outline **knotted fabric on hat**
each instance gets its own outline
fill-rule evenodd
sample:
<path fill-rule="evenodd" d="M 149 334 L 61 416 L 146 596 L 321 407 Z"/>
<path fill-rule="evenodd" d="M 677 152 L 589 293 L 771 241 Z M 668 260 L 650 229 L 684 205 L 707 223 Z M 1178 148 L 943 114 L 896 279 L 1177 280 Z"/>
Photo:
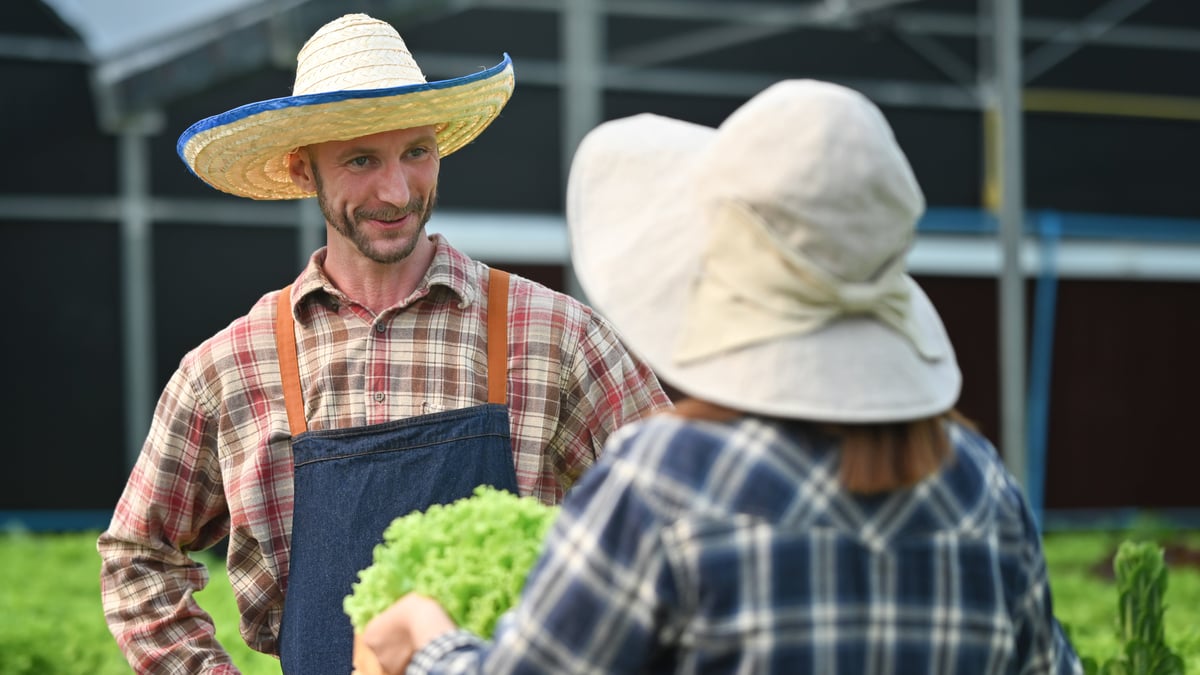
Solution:
<path fill-rule="evenodd" d="M 715 208 L 709 244 L 701 271 L 687 305 L 677 358 L 682 363 L 762 341 L 811 332 L 847 315 L 868 315 L 888 325 L 909 340 L 924 359 L 937 359 L 945 356 L 942 346 L 922 332 L 912 317 L 913 280 L 904 273 L 906 259 L 900 254 L 891 259 L 874 279 L 850 283 L 837 278 L 774 239 L 769 229 L 747 205 L 725 201 Z"/>
<path fill-rule="evenodd" d="M 440 156 L 449 155 L 473 140 L 497 118 L 513 92 L 514 79 L 511 61 L 507 55 L 496 65 L 462 77 L 428 83 L 402 38 L 391 25 L 363 14 L 348 14 L 321 27 L 299 51 L 293 96 L 251 103 L 195 123 L 180 136 L 176 151 L 193 173 L 216 189 L 253 199 L 289 199 L 313 196 L 291 183 L 286 156 L 298 147 L 335 140 L 347 140 L 398 129 L 435 126 Z"/>

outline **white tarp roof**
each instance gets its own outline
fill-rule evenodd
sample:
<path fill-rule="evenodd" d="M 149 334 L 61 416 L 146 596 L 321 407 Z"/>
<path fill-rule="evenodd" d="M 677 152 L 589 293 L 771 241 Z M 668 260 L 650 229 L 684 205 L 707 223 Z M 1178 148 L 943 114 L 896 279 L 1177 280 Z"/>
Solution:
<path fill-rule="evenodd" d="M 201 27 L 220 17 L 257 5 L 268 4 L 270 0 L 206 0 L 202 2 L 164 2 L 160 0 L 42 0 L 81 36 L 91 54 L 99 61 L 105 61 L 192 29 Z"/>

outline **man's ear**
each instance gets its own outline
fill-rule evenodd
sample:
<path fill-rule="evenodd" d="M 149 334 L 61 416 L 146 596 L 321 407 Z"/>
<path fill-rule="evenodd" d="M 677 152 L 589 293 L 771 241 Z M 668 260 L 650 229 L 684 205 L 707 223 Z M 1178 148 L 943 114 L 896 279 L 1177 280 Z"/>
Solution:
<path fill-rule="evenodd" d="M 310 162 L 311 158 L 306 148 L 298 148 L 288 153 L 287 160 L 289 175 L 293 183 L 299 188 L 307 192 L 316 192 L 316 184 Z"/>

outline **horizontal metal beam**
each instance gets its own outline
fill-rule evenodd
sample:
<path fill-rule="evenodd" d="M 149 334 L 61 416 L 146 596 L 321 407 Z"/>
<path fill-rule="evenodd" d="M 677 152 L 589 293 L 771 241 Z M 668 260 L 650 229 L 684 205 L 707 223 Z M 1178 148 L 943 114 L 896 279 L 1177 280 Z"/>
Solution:
<path fill-rule="evenodd" d="M 1030 82 L 1087 45 L 1101 37 L 1147 4 L 1153 0 L 1109 0 L 1106 4 L 1094 9 L 1074 26 L 1063 30 L 1044 42 L 1036 49 L 1025 56 L 1021 69 L 1023 82 Z"/>
<path fill-rule="evenodd" d="M 780 79 L 779 73 L 678 68 L 642 68 L 609 64 L 603 71 L 603 86 L 611 91 L 739 98 L 749 98 Z M 1200 120 L 1200 98 L 1128 93 L 1042 88 L 1032 87 L 1022 91 L 1022 105 L 1026 112 L 1074 113 L 1183 120 Z M 938 83 L 896 80 L 842 78 L 839 83 L 858 90 L 881 106 L 981 111 L 985 103 L 980 90 L 966 82 Z M 426 53 L 422 55 L 423 68 L 429 77 L 451 77 L 478 69 L 490 57 L 443 53 Z M 562 70 L 558 61 L 522 58 L 514 64 L 519 85 L 561 87 Z"/>
<path fill-rule="evenodd" d="M 1200 30 L 1162 26 L 1152 26 L 1123 23 L 1098 34 L 1092 34 L 1080 37 L 1087 44 L 1114 47 L 1127 47 L 1159 50 L 1200 51 Z M 992 32 L 991 20 L 966 13 L 931 12 L 916 10 L 900 10 L 892 15 L 891 24 L 896 30 L 933 35 L 978 39 Z M 1026 40 L 1052 40 L 1064 33 L 1078 29 L 1078 21 L 1036 18 L 1026 15 L 1021 22 L 1021 35 Z"/>
<path fill-rule="evenodd" d="M 88 221 L 114 224 L 118 222 L 121 214 L 119 197 L 112 196 L 51 195 L 0 195 L 0 218 L 9 222 L 34 221 Z"/>
<path fill-rule="evenodd" d="M 1055 243 L 1056 273 L 1063 278 L 1200 281 L 1200 224 L 1167 219 L 1122 217 L 1119 224 L 1111 218 L 1078 214 L 1067 219 L 1070 229 L 1091 232 L 1091 236 L 1065 236 Z M 456 246 L 473 257 L 494 262 L 564 265 L 570 260 L 565 221 L 560 214 L 505 212 L 481 213 L 441 209 L 430 219 L 429 231 L 442 233 Z M 927 214 L 931 228 L 920 226 L 916 243 L 909 255 L 910 270 L 916 275 L 996 278 L 1001 268 L 1001 250 L 994 232 L 987 231 L 986 214 L 969 209 L 934 209 Z M 192 224 L 220 226 L 270 226 L 300 228 L 301 224 L 295 201 L 263 202 L 222 197 L 206 199 L 155 198 L 150 203 L 151 220 L 155 225 Z M 0 195 L 0 226 L 33 221 L 81 221 L 115 225 L 120 216 L 118 197 L 54 196 L 37 197 Z M 1022 239 L 1020 261 L 1023 274 L 1034 278 L 1041 270 L 1042 246 L 1034 235 Z M 1137 232 L 1155 229 L 1135 226 L 1139 221 L 1151 225 L 1160 221 L 1173 226 L 1171 231 L 1196 233 L 1185 239 L 1161 236 L 1156 240 L 1138 240 Z M 960 223 L 962 234 L 945 233 L 947 223 Z"/>
<path fill-rule="evenodd" d="M 745 2 L 721 2 L 713 0 L 610 0 L 602 6 L 606 15 L 617 16 L 778 25 L 796 28 L 809 27 L 833 30 L 856 30 L 859 26 L 853 14 L 813 11 L 813 3 Z M 1082 36 L 1084 43 L 1097 45 L 1169 50 L 1200 51 L 1200 30 L 1185 28 L 1131 24 L 1126 22 L 1109 28 L 1101 33 Z M 992 32 L 990 17 L 979 18 L 972 12 L 949 12 L 894 8 L 889 15 L 889 23 L 897 30 L 923 34 L 977 39 Z M 1027 15 L 1021 21 L 1021 35 L 1028 40 L 1051 40 L 1078 29 L 1079 22 L 1071 19 L 1039 18 Z M 474 7 L 536 11 L 562 11 L 562 0 L 477 0 Z"/>
<path fill-rule="evenodd" d="M 779 80 L 779 73 L 676 68 L 640 68 L 610 64 L 603 71 L 603 85 L 607 90 L 664 94 L 749 98 Z M 857 89 L 880 105 L 907 107 L 977 110 L 983 106 L 976 90 L 958 85 L 893 80 L 841 79 L 839 83 Z M 444 53 L 422 53 L 421 62 L 427 77 L 449 77 L 477 69 L 489 57 Z M 563 72 L 558 61 L 523 58 L 514 64 L 518 83 L 556 87 L 561 86 Z"/>
<path fill-rule="evenodd" d="M 483 214 L 441 210 L 434 213 L 428 224 L 428 232 L 443 234 L 454 246 L 470 256 L 489 262 L 559 265 L 566 265 L 569 261 L 569 247 L 564 219 L 560 216 L 548 214 L 510 213 L 495 212 Z"/>
<path fill-rule="evenodd" d="M 651 41 L 639 46 L 627 47 L 611 55 L 610 61 L 617 64 L 643 66 L 658 64 L 764 39 L 789 31 L 799 25 L 825 26 L 837 23 L 848 25 L 861 14 L 912 1 L 908 0 L 825 0 L 787 8 L 782 18 L 777 10 L 755 15 L 755 21 L 747 21 L 740 15 L 738 21 L 723 20 L 719 25 Z"/>
<path fill-rule="evenodd" d="M 1023 109 L 1028 112 L 1043 112 L 1089 114 L 1175 120 L 1200 121 L 1200 98 L 1159 95 L 1044 88 L 1025 88 L 1023 92 Z"/>
<path fill-rule="evenodd" d="M 645 67 L 677 60 L 768 38 L 792 29 L 787 26 L 764 24 L 726 24 L 650 41 L 643 44 L 623 48 L 610 54 L 608 60 L 612 63 L 627 66 Z"/>
<path fill-rule="evenodd" d="M 82 43 L 74 39 L 41 37 L 11 34 L 0 34 L 0 58 L 48 62 L 89 64 L 93 61 L 90 53 Z"/>
<path fill-rule="evenodd" d="M 807 23 L 813 20 L 813 7 L 826 4 L 818 2 L 795 3 L 767 2 L 722 2 L 718 0 L 606 0 L 600 9 L 604 14 L 637 18 L 652 18 L 751 23 L 800 21 Z M 557 12 L 563 11 L 563 0 L 477 0 L 473 5 L 478 8 Z"/>
<path fill-rule="evenodd" d="M 1185 245 L 1154 242 L 1106 241 L 1089 241 L 1071 239 L 1055 242 L 1053 271 L 1061 278 L 1096 279 L 1200 281 L 1200 245 Z M 996 277 L 1001 271 L 1002 251 L 998 241 L 990 236 L 965 236 L 920 234 L 909 255 L 909 268 L 913 274 L 933 276 L 972 277 Z M 1044 247 L 1033 237 L 1021 241 L 1019 261 L 1022 274 L 1029 279 L 1043 272 L 1042 258 Z"/>

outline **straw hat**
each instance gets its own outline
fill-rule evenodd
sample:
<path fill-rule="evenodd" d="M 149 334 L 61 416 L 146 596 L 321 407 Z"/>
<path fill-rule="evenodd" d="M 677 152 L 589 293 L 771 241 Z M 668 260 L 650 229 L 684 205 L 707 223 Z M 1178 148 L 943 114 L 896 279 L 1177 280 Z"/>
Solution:
<path fill-rule="evenodd" d="M 951 344 L 933 304 L 905 271 L 905 261 L 925 200 L 883 114 L 863 96 L 842 86 L 807 79 L 774 84 L 735 111 L 718 129 L 648 114 L 606 122 L 588 134 L 576 152 L 569 180 L 567 212 L 575 272 L 590 301 L 613 322 L 626 341 L 668 383 L 688 395 L 758 414 L 834 422 L 881 422 L 910 420 L 946 412 L 958 399 L 961 379 Z"/>
<path fill-rule="evenodd" d="M 436 125 L 440 156 L 446 156 L 472 141 L 499 115 L 514 88 L 514 74 L 508 54 L 496 66 L 459 78 L 428 83 L 399 34 L 391 25 L 362 14 L 348 14 L 321 27 L 300 50 L 292 96 L 251 103 L 195 123 L 180 136 L 176 150 L 194 174 L 218 190 L 255 199 L 291 199 L 313 196 L 294 186 L 287 171 L 286 154 L 300 146 L 334 140 L 345 140 L 397 129 Z"/>

